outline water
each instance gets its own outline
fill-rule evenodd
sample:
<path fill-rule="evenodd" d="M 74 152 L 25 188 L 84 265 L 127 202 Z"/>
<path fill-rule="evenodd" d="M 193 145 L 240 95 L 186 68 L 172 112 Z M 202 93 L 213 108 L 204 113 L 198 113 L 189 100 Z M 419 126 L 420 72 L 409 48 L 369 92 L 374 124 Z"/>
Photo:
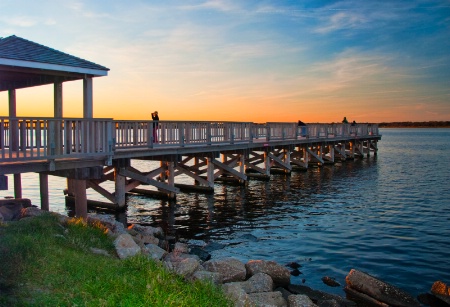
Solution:
<path fill-rule="evenodd" d="M 429 291 L 434 281 L 441 280 L 450 284 L 450 188 L 450 129 L 381 129 L 382 139 L 378 144 L 379 148 L 378 156 L 317 168 L 312 168 L 305 172 L 293 172 L 291 176 L 272 175 L 270 182 L 250 181 L 246 187 L 215 184 L 215 195 L 189 194 L 179 194 L 175 203 L 136 196 L 128 197 L 127 222 L 132 223 L 143 223 L 163 227 L 166 232 L 179 238 L 185 238 L 196 244 L 211 242 L 223 244 L 223 248 L 212 252 L 213 258 L 233 256 L 245 262 L 251 259 L 276 260 L 280 265 L 295 261 L 302 265 L 300 276 L 290 278 L 293 283 L 304 284 L 318 290 L 344 295 L 342 287 L 330 288 L 322 283 L 321 278 L 326 275 L 335 278 L 341 285 L 345 285 L 345 277 L 352 268 L 359 269 L 397 286 L 414 295 Z M 65 179 L 51 177 L 50 186 L 51 210 L 66 213 L 62 190 L 65 186 Z M 23 175 L 23 197 L 31 198 L 33 203 L 39 204 L 38 181 L 36 174 Z M 0 196 L 12 195 L 12 191 L 1 191 Z"/>

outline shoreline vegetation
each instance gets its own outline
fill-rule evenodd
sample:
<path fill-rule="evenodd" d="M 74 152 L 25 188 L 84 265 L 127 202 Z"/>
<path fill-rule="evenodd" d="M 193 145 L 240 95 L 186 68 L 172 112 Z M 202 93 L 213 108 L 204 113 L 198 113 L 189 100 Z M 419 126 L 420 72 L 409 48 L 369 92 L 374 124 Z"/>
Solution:
<path fill-rule="evenodd" d="M 378 124 L 379 128 L 450 128 L 450 121 L 437 121 L 417 122 L 413 122 L 407 121 L 409 122 L 383 122 Z"/>
<path fill-rule="evenodd" d="M 290 284 L 290 270 L 273 261 L 251 260 L 245 264 L 234 258 L 201 261 L 197 255 L 190 254 L 188 245 L 177 241 L 170 248 L 161 229 L 148 226 L 131 225 L 127 228 L 112 218 L 94 214 L 85 220 L 47 212 L 34 207 L 22 207 L 9 204 L 0 208 L 0 298 L 0 306 L 269 306 L 292 307 L 303 306 L 334 307 L 380 306 L 419 307 L 421 302 L 434 307 L 449 303 L 448 286 L 440 281 L 432 286 L 432 294 L 426 293 L 418 300 L 402 290 L 360 271 L 352 269 L 346 278 L 345 290 L 347 298 L 312 289 L 303 285 Z M 322 279 L 324 283 L 333 287 L 341 285 L 332 278 Z M 294 262 L 288 266 L 294 268 Z"/>
<path fill-rule="evenodd" d="M 181 277 L 169 271 L 161 264 L 142 254 L 124 259 L 114 258 L 115 250 L 112 237 L 106 233 L 106 228 L 97 222 L 91 225 L 80 219 L 59 217 L 53 214 L 45 214 L 40 216 L 23 218 L 19 221 L 0 223 L 0 306 L 210 306 L 212 300 L 214 306 L 230 306 L 230 302 L 218 287 L 211 283 L 201 281 L 187 282 Z"/>

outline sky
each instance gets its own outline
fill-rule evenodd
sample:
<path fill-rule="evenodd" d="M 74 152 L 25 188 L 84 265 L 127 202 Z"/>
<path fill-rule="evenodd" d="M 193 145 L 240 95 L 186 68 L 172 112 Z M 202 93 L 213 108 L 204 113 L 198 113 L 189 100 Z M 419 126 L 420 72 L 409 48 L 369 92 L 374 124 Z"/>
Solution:
<path fill-rule="evenodd" d="M 340 122 L 344 116 L 357 122 L 426 121 L 450 120 L 450 0 L 331 1 L 233 0 L 136 1 L 102 0 L 76 1 L 42 0 L 38 1 L 0 0 L 0 38 L 15 35 L 110 68 L 108 76 L 94 79 L 94 117 L 136 120 L 151 120 L 151 113 L 157 109 L 161 120 L 192 120 L 274 122 Z M 17 90 L 17 116 L 53 117 L 53 85 Z M 82 117 L 82 80 L 63 84 L 63 117 Z M 0 116 L 8 116 L 8 92 L 0 92 Z"/>

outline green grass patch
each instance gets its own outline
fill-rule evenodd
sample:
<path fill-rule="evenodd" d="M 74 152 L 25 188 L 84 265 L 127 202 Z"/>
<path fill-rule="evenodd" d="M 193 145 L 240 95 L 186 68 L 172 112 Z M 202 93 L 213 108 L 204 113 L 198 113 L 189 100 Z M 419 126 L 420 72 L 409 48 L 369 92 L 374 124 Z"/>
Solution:
<path fill-rule="evenodd" d="M 0 225 L 0 306 L 231 306 L 229 302 L 218 288 L 211 284 L 202 282 L 187 282 L 163 268 L 161 264 L 141 255 L 122 260 L 116 258 L 93 254 L 89 248 L 98 248 L 108 251 L 111 255 L 115 255 L 112 238 L 107 235 L 101 225 L 86 225 L 83 221 L 74 219 L 64 225 L 52 214 L 24 219 L 18 222 Z"/>

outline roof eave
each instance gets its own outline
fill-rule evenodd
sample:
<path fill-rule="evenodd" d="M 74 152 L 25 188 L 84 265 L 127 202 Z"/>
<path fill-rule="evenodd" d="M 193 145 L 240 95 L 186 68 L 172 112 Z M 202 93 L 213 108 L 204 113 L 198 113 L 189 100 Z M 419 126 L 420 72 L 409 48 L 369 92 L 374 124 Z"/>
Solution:
<path fill-rule="evenodd" d="M 61 65 L 44 63 L 28 61 L 8 59 L 4 58 L 0 58 L 0 65 L 22 67 L 40 69 L 46 70 L 61 71 L 73 73 L 83 74 L 97 76 L 108 76 L 108 70 L 97 69 L 93 69 L 77 67 Z"/>

